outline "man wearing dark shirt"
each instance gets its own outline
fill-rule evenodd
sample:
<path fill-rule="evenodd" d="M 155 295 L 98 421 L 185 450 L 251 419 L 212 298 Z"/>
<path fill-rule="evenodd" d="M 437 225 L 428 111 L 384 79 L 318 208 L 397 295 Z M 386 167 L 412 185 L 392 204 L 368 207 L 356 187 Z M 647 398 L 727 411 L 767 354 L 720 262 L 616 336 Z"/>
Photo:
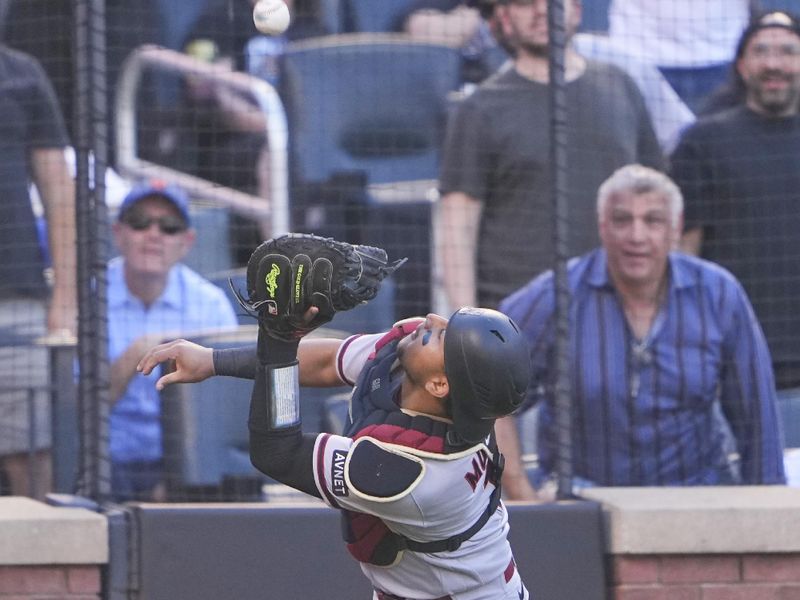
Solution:
<path fill-rule="evenodd" d="M 739 86 L 744 90 L 743 103 L 699 121 L 684 134 L 672 157 L 672 175 L 682 190 L 686 203 L 686 238 L 693 250 L 731 270 L 745 287 L 765 332 L 773 359 L 779 401 L 800 398 L 800 318 L 795 307 L 800 295 L 800 235 L 800 158 L 800 23 L 787 13 L 773 12 L 760 17 L 744 32 L 738 45 L 736 64 Z"/>
<path fill-rule="evenodd" d="M 47 332 L 74 331 L 76 323 L 75 264 L 75 213 L 74 184 L 63 152 L 69 141 L 56 98 L 51 85 L 39 63 L 29 56 L 0 44 L 0 211 L 0 328 L 7 339 L 0 341 L 0 378 L 5 389 L 0 395 L 0 467 L 4 470 L 14 494 L 43 494 L 49 485 L 49 412 L 44 389 L 47 383 L 46 350 L 31 347 L 31 339 Z M 47 235 L 46 243 L 38 226 L 42 224 L 33 211 L 29 191 L 30 181 L 35 183 L 42 199 Z M 30 470 L 32 456 L 36 459 L 36 470 Z M 52 265 L 46 263 L 46 249 L 52 258 Z M 52 266 L 52 284 L 45 277 Z"/>
<path fill-rule="evenodd" d="M 553 264 L 549 121 L 549 90 L 547 4 L 544 0 L 506 0 L 498 8 L 505 38 L 517 48 L 513 66 L 487 79 L 457 107 L 448 128 L 440 172 L 441 212 L 439 237 L 442 241 L 444 286 L 450 306 L 475 305 L 494 307 L 503 297 Z M 569 252 L 574 255 L 596 246 L 596 219 L 592 200 L 599 184 L 617 168 L 634 161 L 658 168 L 664 164 L 648 111 L 635 83 L 623 71 L 611 65 L 586 60 L 568 45 L 565 61 L 567 124 L 567 198 L 570 214 Z M 565 4 L 568 37 L 574 34 L 580 21 L 580 1 L 568 0 Z"/>

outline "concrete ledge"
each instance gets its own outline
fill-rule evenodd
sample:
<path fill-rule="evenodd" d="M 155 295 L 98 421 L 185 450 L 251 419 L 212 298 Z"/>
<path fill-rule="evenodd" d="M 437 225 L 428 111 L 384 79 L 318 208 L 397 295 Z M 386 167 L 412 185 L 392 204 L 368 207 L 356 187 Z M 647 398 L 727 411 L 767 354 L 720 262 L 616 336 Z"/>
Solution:
<path fill-rule="evenodd" d="M 105 564 L 108 560 L 108 535 L 106 519 L 101 515 L 80 508 L 56 508 L 25 497 L 0 497 L 0 565 L 56 565 L 65 564 L 88 565 Z"/>
<path fill-rule="evenodd" d="M 781 486 L 753 486 L 672 488 L 592 488 L 584 490 L 580 495 L 603 504 L 605 516 L 608 552 L 612 554 L 642 554 L 777 553 L 800 552 L 800 489 Z"/>

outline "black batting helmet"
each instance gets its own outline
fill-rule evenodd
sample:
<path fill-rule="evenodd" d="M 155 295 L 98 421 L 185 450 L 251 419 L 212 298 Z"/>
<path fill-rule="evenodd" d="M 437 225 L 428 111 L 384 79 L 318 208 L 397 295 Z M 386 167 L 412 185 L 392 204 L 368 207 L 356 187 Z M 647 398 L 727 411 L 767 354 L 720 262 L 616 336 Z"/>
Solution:
<path fill-rule="evenodd" d="M 450 388 L 451 408 L 455 431 L 467 442 L 478 443 L 485 439 L 492 430 L 495 419 L 510 414 L 521 404 L 528 386 L 530 374 L 530 357 L 527 343 L 516 324 L 507 316 L 495 310 L 479 308 L 462 308 L 454 313 L 448 323 L 444 345 L 444 365 Z"/>

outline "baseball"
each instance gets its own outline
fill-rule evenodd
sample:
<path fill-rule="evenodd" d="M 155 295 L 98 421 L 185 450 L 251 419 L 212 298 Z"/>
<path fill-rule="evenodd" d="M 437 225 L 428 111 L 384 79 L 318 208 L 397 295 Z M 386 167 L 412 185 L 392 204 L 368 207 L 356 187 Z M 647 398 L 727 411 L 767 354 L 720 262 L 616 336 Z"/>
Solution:
<path fill-rule="evenodd" d="M 256 28 L 261 32 L 267 35 L 280 35 L 288 28 L 290 21 L 290 14 L 287 5 L 281 0 L 260 0 L 254 5 L 253 18 Z"/>

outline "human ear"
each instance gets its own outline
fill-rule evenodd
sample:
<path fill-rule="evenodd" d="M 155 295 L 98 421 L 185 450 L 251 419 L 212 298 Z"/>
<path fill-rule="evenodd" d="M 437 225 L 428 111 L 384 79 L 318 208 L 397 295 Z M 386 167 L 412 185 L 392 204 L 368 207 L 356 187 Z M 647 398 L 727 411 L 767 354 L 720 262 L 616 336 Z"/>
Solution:
<path fill-rule="evenodd" d="M 443 398 L 449 395 L 449 383 L 446 377 L 442 374 L 433 377 L 427 380 L 425 384 L 425 389 L 433 396 L 439 398 Z"/>
<path fill-rule="evenodd" d="M 181 260 L 185 257 L 191 249 L 194 244 L 196 237 L 196 231 L 193 229 L 189 229 L 182 233 L 181 256 Z"/>

